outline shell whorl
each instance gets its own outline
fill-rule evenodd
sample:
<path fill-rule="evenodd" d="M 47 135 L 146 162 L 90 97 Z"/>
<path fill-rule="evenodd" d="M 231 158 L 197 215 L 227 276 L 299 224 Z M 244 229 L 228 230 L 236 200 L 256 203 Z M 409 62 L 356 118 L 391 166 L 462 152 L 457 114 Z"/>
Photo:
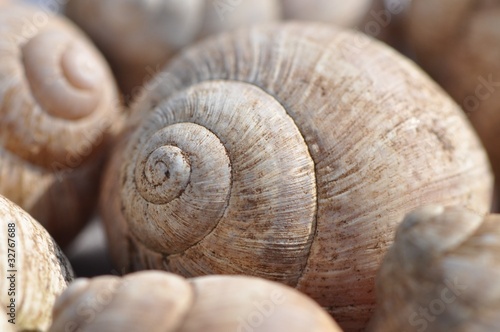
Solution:
<path fill-rule="evenodd" d="M 209 243 L 221 246 L 230 243 L 239 248 L 234 257 L 258 254 L 260 258 L 244 266 L 234 267 L 235 272 L 251 271 L 259 264 L 263 274 L 280 271 L 288 283 L 296 283 L 299 276 L 298 272 L 305 263 L 315 226 L 316 193 L 313 163 L 301 134 L 282 106 L 274 98 L 255 86 L 238 82 L 214 81 L 194 86 L 157 107 L 133 136 L 126 154 L 137 159 L 125 164 L 122 197 L 123 207 L 132 232 L 147 248 L 169 255 L 172 264 L 176 261 L 175 254 L 200 255 Z M 195 271 L 203 269 L 202 264 L 185 265 L 179 261 L 179 268 Z M 278 225 L 278 220 L 286 221 L 293 236 Z M 273 256 L 285 258 L 282 263 L 268 259 Z M 290 274 L 290 264 L 300 269 Z M 237 236 L 238 232 L 243 232 L 245 236 Z"/>
<path fill-rule="evenodd" d="M 102 190 L 108 193 L 101 203 L 114 259 L 130 269 L 161 268 L 187 276 L 210 274 L 248 274 L 280 281 L 293 285 L 327 307 L 337 320 L 351 327 L 363 327 L 374 307 L 373 287 L 377 265 L 390 242 L 396 225 L 409 210 L 426 203 L 462 204 L 481 212 L 487 211 L 491 200 L 492 179 L 487 159 L 478 139 L 455 104 L 417 68 L 391 50 L 359 34 L 339 30 L 320 24 L 290 23 L 255 27 L 210 39 L 186 51 L 176 59 L 134 106 L 127 138 L 119 144 L 109 165 Z M 209 220 L 205 215 L 214 213 L 210 203 L 205 202 L 205 213 L 196 211 L 203 219 L 190 219 L 193 203 L 200 207 L 199 201 L 190 201 L 183 209 L 187 216 L 158 212 L 163 206 L 146 203 L 135 188 L 137 157 L 145 142 L 161 129 L 179 123 L 193 123 L 211 131 L 223 145 L 230 163 L 231 184 L 227 206 L 219 210 L 220 220 Z M 195 236 L 184 245 L 185 251 L 171 254 L 170 243 L 178 242 L 159 232 L 153 241 L 134 231 L 134 223 L 149 229 L 153 215 L 161 215 L 160 224 L 164 230 L 166 218 L 189 221 Z M 194 163 L 190 160 L 191 176 L 182 196 L 168 204 L 179 201 L 193 182 Z M 352 40 L 358 40 L 363 49 L 353 47 Z M 150 237 L 155 229 L 144 232 Z"/>
<path fill-rule="evenodd" d="M 84 162 L 74 162 L 75 159 L 84 160 L 89 159 L 99 151 L 99 146 L 113 119 L 117 116 L 118 100 L 114 80 L 104 59 L 84 36 L 68 21 L 43 10 L 17 4 L 6 5 L 0 14 L 1 35 L 0 52 L 0 75 L 1 83 L 0 90 L 1 138 L 3 147 L 8 151 L 38 166 L 53 169 L 55 164 L 67 167 L 75 167 Z"/>

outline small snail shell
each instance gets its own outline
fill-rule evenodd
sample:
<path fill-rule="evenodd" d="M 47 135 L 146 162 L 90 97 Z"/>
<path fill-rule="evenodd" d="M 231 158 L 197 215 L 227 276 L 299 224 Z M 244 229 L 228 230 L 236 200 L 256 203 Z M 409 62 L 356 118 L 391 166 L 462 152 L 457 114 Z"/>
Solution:
<path fill-rule="evenodd" d="M 409 213 L 397 231 L 395 241 L 388 252 L 380 269 L 377 281 L 377 297 L 379 302 L 376 314 L 371 323 L 371 331 L 452 331 L 461 332 L 472 331 L 481 332 L 500 330 L 500 318 L 498 314 L 500 299 L 500 262 L 498 258 L 500 250 L 500 216 L 496 215 L 481 216 L 462 208 L 445 208 L 441 206 L 428 206 Z"/>
<path fill-rule="evenodd" d="M 413 1 L 406 20 L 406 27 L 408 42 L 416 54 L 418 62 L 427 70 L 462 107 L 467 114 L 483 142 L 489 155 L 497 178 L 500 174 L 500 148 L 498 148 L 500 119 L 500 111 L 498 106 L 500 102 L 500 65 L 498 60 L 500 56 L 500 5 L 499 1 L 477 0 L 444 0 L 440 1 L 424 0 Z"/>
<path fill-rule="evenodd" d="M 132 270 L 148 268 L 163 269 L 189 277 L 210 274 L 245 274 L 279 281 L 303 291 L 329 310 L 342 327 L 361 328 L 370 316 L 374 303 L 373 285 L 377 267 L 392 239 L 394 229 L 405 214 L 418 206 L 431 203 L 462 204 L 481 212 L 488 211 L 492 194 L 492 179 L 484 150 L 457 105 L 412 64 L 387 47 L 359 33 L 338 30 L 323 24 L 289 23 L 256 27 L 212 38 L 186 51 L 169 66 L 160 83 L 152 85 L 134 107 L 123 138 L 115 148 L 104 178 L 101 206 L 113 257 L 118 267 Z M 354 38 L 365 45 L 362 51 L 348 46 Z"/>
<path fill-rule="evenodd" d="M 66 288 L 68 283 L 73 279 L 73 272 L 65 256 L 51 237 L 43 227 L 19 207 L 0 195 L 0 290 L 0 303 L 4 312 L 2 316 L 0 326 L 3 331 L 7 331 L 2 324 L 9 319 L 14 319 L 15 325 L 9 323 L 11 331 L 46 331 L 50 325 L 52 318 L 50 308 L 54 305 L 56 298 Z M 9 307 L 12 297 L 14 300 L 15 312 L 13 317 L 8 314 L 13 313 Z"/>
<path fill-rule="evenodd" d="M 15 202 L 32 215 L 48 230 L 61 245 L 67 244 L 94 211 L 98 189 L 99 173 L 112 126 L 117 120 L 117 90 L 111 73 L 104 59 L 80 31 L 64 18 L 55 16 L 44 10 L 12 3 L 3 6 L 0 15 L 0 193 Z"/>
<path fill-rule="evenodd" d="M 280 331 L 295 332 L 337 332 L 341 331 L 332 319 L 315 302 L 293 289 L 279 284 L 256 278 L 231 276 L 214 276 L 197 278 L 189 280 L 164 272 L 151 271 L 131 274 L 121 278 L 114 276 L 104 276 L 91 279 L 78 279 L 59 297 L 54 308 L 54 322 L 49 332 L 61 332 L 77 330 L 83 332 L 117 332 L 121 331 L 138 332 L 196 332 L 200 331 L 211 332 L 247 331 L 262 332 Z M 79 314 L 84 311 L 95 312 L 92 318 Z"/>
<path fill-rule="evenodd" d="M 145 79 L 150 79 L 174 53 L 204 36 L 226 30 L 230 31 L 241 26 L 278 20 L 280 16 L 279 0 L 242 0 L 238 1 L 220 0 L 168 0 L 158 1 L 136 0 L 68 0 L 65 9 L 66 14 L 86 31 L 109 59 L 114 67 L 119 82 L 126 93 L 131 93 L 136 88 L 141 87 Z"/>
<path fill-rule="evenodd" d="M 335 0 L 311 0 L 307 1 L 299 0 L 281 0 L 283 8 L 283 14 L 286 19 L 318 21 L 335 24 L 346 27 L 354 27 L 361 23 L 371 6 L 373 0 L 353 0 L 349 1 Z"/>

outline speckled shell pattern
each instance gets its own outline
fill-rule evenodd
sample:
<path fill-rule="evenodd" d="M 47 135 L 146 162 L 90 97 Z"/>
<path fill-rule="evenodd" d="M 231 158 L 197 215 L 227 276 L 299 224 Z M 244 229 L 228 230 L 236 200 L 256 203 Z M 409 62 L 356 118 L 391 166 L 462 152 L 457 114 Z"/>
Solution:
<path fill-rule="evenodd" d="M 500 215 L 481 216 L 462 208 L 456 207 L 429 206 L 417 210 L 408 215 L 398 229 L 394 243 L 384 260 L 377 278 L 377 311 L 371 322 L 369 331 L 420 331 L 424 330 L 432 332 L 445 331 L 465 332 L 469 331 L 486 332 L 500 330 L 500 319 L 498 315 L 500 296 L 500 263 L 499 259 L 500 243 Z"/>
<path fill-rule="evenodd" d="M 0 325 L 3 331 L 47 331 L 52 321 L 51 309 L 59 295 L 65 290 L 69 282 L 73 280 L 73 272 L 67 259 L 49 234 L 42 226 L 19 207 L 0 195 L 0 224 L 2 228 L 0 232 L 0 290 L 0 303 L 2 307 L 2 317 Z M 15 325 L 10 324 L 10 330 L 1 325 L 11 317 L 6 315 L 7 307 L 10 303 L 9 288 L 14 289 L 15 293 L 16 316 Z M 14 281 L 15 287 L 11 287 L 11 280 L 6 278 L 15 275 Z M 14 258 L 14 263 L 8 260 Z M 15 266 L 9 266 L 10 262 Z M 9 272 L 13 269 L 17 272 Z"/>
<path fill-rule="evenodd" d="M 0 193 L 13 201 L 31 214 L 46 227 L 61 245 L 67 244 L 76 234 L 93 213 L 97 199 L 99 173 L 103 163 L 103 154 L 114 123 L 118 122 L 119 102 L 113 77 L 104 59 L 83 33 L 66 19 L 54 15 L 45 10 L 23 5 L 11 3 L 1 7 L 0 16 Z"/>
<path fill-rule="evenodd" d="M 307 331 L 316 332 L 341 332 L 339 328 L 328 314 L 312 300 L 293 289 L 280 284 L 257 278 L 238 276 L 209 276 L 186 280 L 173 274 L 157 271 L 147 271 L 127 275 L 122 278 L 114 276 L 104 276 L 91 279 L 78 279 L 59 297 L 54 308 L 54 322 L 49 332 L 64 332 L 70 329 L 77 329 L 81 332 L 117 332 L 121 331 L 136 332 L 198 332 L 243 331 L 266 332 L 282 331 L 297 332 Z M 95 313 L 90 319 L 80 314 L 81 308 L 93 308 Z"/>
<path fill-rule="evenodd" d="M 418 206 L 433 202 L 464 205 L 483 213 L 488 211 L 491 200 L 492 178 L 484 150 L 458 107 L 427 76 L 392 50 L 360 34 L 313 23 L 289 23 L 256 27 L 209 39 L 184 52 L 146 88 L 142 98 L 134 106 L 128 126 L 109 163 L 103 184 L 101 206 L 112 255 L 118 267 L 126 270 L 163 269 L 189 277 L 210 274 L 247 274 L 281 282 L 305 292 L 327 309 L 343 328 L 360 329 L 368 319 L 374 307 L 374 279 L 378 265 L 392 240 L 395 228 L 405 214 Z"/>

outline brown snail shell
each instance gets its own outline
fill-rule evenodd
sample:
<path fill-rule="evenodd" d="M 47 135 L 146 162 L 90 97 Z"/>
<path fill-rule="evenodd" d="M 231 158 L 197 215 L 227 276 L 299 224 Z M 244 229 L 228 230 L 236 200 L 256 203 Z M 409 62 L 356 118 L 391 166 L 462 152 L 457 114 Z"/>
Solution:
<path fill-rule="evenodd" d="M 0 325 L 1 331 L 46 331 L 50 325 L 52 319 L 50 308 L 54 305 L 57 296 L 61 294 L 73 278 L 73 274 L 70 264 L 62 252 L 46 230 L 19 207 L 0 195 L 0 221 L 1 225 L 0 236 L 0 287 L 2 291 L 0 295 L 0 302 L 3 312 Z M 11 310 L 8 306 L 12 303 L 10 298 L 14 298 L 15 313 L 10 317 Z M 14 324 L 8 323 L 8 319 L 14 319 Z"/>
<path fill-rule="evenodd" d="M 186 280 L 178 276 L 164 272 L 150 271 L 131 274 L 121 278 L 114 276 L 103 276 L 92 279 L 77 279 L 59 298 L 54 308 L 54 322 L 49 332 L 64 332 L 72 329 L 84 332 L 115 332 L 122 331 L 137 332 L 141 331 L 156 332 L 196 332 L 200 331 L 213 332 L 245 331 L 264 332 L 278 331 L 297 332 L 309 331 L 314 332 L 341 332 L 339 328 L 327 313 L 323 311 L 319 305 L 294 289 L 258 278 L 234 276 L 211 276 Z M 93 316 L 87 316 L 78 313 L 87 312 Z"/>
<path fill-rule="evenodd" d="M 374 307 L 374 281 L 377 267 L 392 239 L 395 227 L 406 213 L 423 204 L 461 204 L 483 213 L 489 209 L 492 193 L 492 178 L 484 149 L 456 104 L 415 66 L 386 46 L 358 33 L 340 30 L 321 24 L 290 23 L 256 27 L 218 36 L 189 49 L 171 63 L 159 82 L 150 86 L 135 106 L 125 135 L 115 149 L 104 179 L 101 204 L 112 255 L 118 267 L 133 270 L 150 268 L 163 269 L 189 277 L 210 274 L 246 274 L 282 282 L 306 293 L 328 310 L 343 328 L 358 329 L 363 327 Z M 353 39 L 363 42 L 363 51 L 348 47 Z"/>
<path fill-rule="evenodd" d="M 105 150 L 113 124 L 117 122 L 119 105 L 115 83 L 106 62 L 91 43 L 72 23 L 45 10 L 16 3 L 3 5 L 0 14 L 0 125 L 0 192 L 34 216 L 53 236 L 62 246 L 69 242 L 93 213 L 96 201 L 100 169 L 102 165 Z"/>
<path fill-rule="evenodd" d="M 463 108 L 483 142 L 489 155 L 496 178 L 500 173 L 500 151 L 498 147 L 500 119 L 500 65 L 498 60 L 500 56 L 500 5 L 499 1 L 481 0 L 445 0 L 441 1 L 423 0 L 413 1 L 407 16 L 406 23 L 407 38 L 416 55 L 418 61 L 444 88 Z"/>
<path fill-rule="evenodd" d="M 168 0 L 158 1 L 136 0 L 68 0 L 65 9 L 66 14 L 87 32 L 108 58 L 114 67 L 119 83 L 126 94 L 135 94 L 143 83 L 159 72 L 161 67 L 168 61 L 170 57 L 184 47 L 205 36 L 223 31 L 229 31 L 242 26 L 279 20 L 280 14 L 279 0 L 243 0 L 237 1 L 215 0 Z"/>
<path fill-rule="evenodd" d="M 496 215 L 482 216 L 462 208 L 454 207 L 428 206 L 409 213 L 397 231 L 395 241 L 388 252 L 380 269 L 377 281 L 377 297 L 379 302 L 376 314 L 371 323 L 371 331 L 430 331 L 454 331 L 459 332 L 474 331 L 478 332 L 495 331 L 500 330 L 500 319 L 498 315 L 500 299 L 500 262 L 498 258 L 500 250 L 500 217 Z"/>

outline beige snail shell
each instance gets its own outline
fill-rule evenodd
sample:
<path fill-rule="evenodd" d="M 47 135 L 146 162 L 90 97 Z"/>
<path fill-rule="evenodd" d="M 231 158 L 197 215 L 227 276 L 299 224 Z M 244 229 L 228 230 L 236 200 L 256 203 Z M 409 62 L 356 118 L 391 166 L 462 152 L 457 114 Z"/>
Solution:
<path fill-rule="evenodd" d="M 500 119 L 500 65 L 498 60 L 500 56 L 500 5 L 499 1 L 479 0 L 444 0 L 440 1 L 424 0 L 412 1 L 406 20 L 406 35 L 409 44 L 416 54 L 417 60 L 444 88 L 462 107 L 468 116 L 483 142 L 491 160 L 496 178 L 500 175 L 500 148 L 498 148 Z"/>
<path fill-rule="evenodd" d="M 230 332 L 235 331 L 272 332 L 276 331 L 299 332 L 307 331 L 316 332 L 341 332 L 339 328 L 328 314 L 316 303 L 294 289 L 258 278 L 233 276 L 211 276 L 186 280 L 176 275 L 158 271 L 148 271 L 127 275 L 122 278 L 114 276 L 103 276 L 91 279 L 77 279 L 59 298 L 54 307 L 54 322 L 49 332 L 61 332 L 77 330 L 81 332 L 117 332 L 121 331 L 136 332 L 146 331 L 151 332 Z"/>
<path fill-rule="evenodd" d="M 281 14 L 278 0 L 241 0 L 237 1 L 223 0 L 167 0 L 159 1 L 137 0 L 68 0 L 65 9 L 66 14 L 88 33 L 108 58 L 114 67 L 119 83 L 126 94 L 133 94 L 165 64 L 171 56 L 186 46 L 205 36 L 223 31 L 229 31 L 241 26 L 278 20 Z"/>
<path fill-rule="evenodd" d="M 61 294 L 73 277 L 73 273 L 68 261 L 55 242 L 44 228 L 19 207 L 0 195 L 0 290 L 0 303 L 2 307 L 2 314 L 0 326 L 3 331 L 47 331 L 52 319 L 50 308 L 54 305 L 57 296 Z M 7 320 L 12 320 L 11 324 Z"/>
<path fill-rule="evenodd" d="M 283 8 L 284 19 L 317 21 L 334 24 L 346 27 L 354 27 L 362 23 L 363 19 L 368 12 L 372 4 L 372 0 L 353 0 L 349 1 L 335 0 L 311 0 L 307 1 L 301 0 L 280 0 Z"/>
<path fill-rule="evenodd" d="M 374 283 L 377 267 L 392 240 L 394 229 L 406 213 L 426 203 L 461 204 L 483 213 L 489 210 L 492 193 L 492 178 L 484 149 L 457 105 L 416 67 L 391 49 L 361 34 L 314 23 L 288 23 L 254 27 L 207 40 L 186 51 L 176 59 L 135 105 L 124 135 L 115 148 L 104 177 L 101 204 L 112 256 L 118 268 L 133 270 L 150 268 L 163 269 L 189 277 L 210 274 L 244 274 L 279 281 L 303 291 L 326 308 L 343 328 L 361 329 L 372 313 L 375 301 Z M 363 42 L 363 50 L 350 47 L 353 39 Z"/>
<path fill-rule="evenodd" d="M 75 235 L 94 212 L 97 194 L 100 171 L 110 134 L 119 118 L 119 105 L 116 85 L 106 62 L 87 38 L 72 23 L 45 10 L 13 3 L 2 6 L 0 13 L 0 193 L 16 203 L 36 218 L 54 237 L 62 245 L 66 245 Z"/>
<path fill-rule="evenodd" d="M 500 251 L 500 217 L 496 215 L 482 216 L 462 208 L 455 207 L 430 206 L 419 209 L 407 215 L 397 231 L 395 241 L 388 252 L 380 269 L 377 281 L 377 298 L 379 302 L 376 314 L 371 323 L 370 331 L 398 332 L 403 331 L 449 331 L 464 332 L 468 331 L 483 332 L 500 330 L 500 319 L 498 315 L 500 299 L 500 262 L 498 258 Z"/>

